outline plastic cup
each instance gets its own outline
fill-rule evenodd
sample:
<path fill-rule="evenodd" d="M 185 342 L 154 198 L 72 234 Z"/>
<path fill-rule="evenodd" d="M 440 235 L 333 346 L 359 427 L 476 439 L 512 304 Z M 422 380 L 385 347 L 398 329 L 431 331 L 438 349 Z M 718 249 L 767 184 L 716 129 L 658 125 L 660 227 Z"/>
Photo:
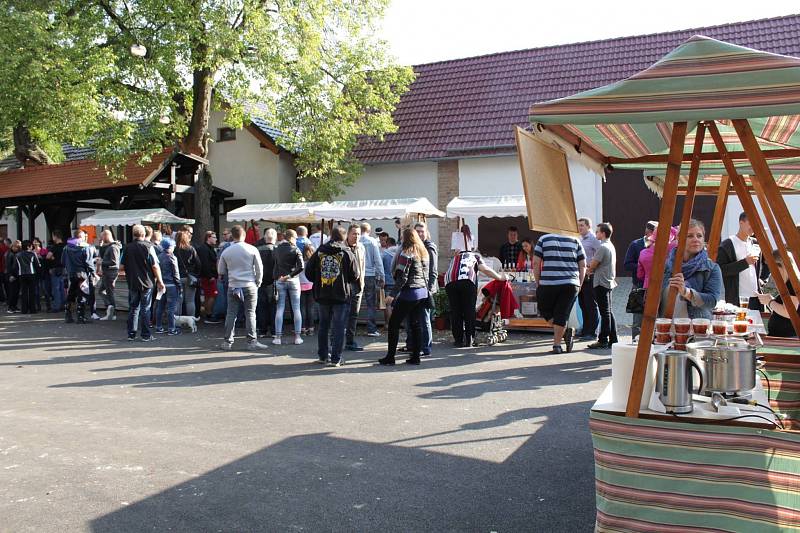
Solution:
<path fill-rule="evenodd" d="M 676 345 L 681 344 L 685 345 L 689 341 L 690 335 L 691 334 L 685 333 L 676 333 L 674 337 Z"/>
<path fill-rule="evenodd" d="M 676 342 L 673 346 L 674 351 L 675 350 L 681 351 L 685 351 L 688 349 L 687 348 L 686 344 L 681 344 Z"/>
<path fill-rule="evenodd" d="M 675 333 L 689 333 L 691 329 L 691 323 L 692 325 L 691 319 L 685 318 L 678 318 L 673 320 L 675 328 Z"/>
<path fill-rule="evenodd" d="M 695 335 L 704 336 L 708 334 L 709 328 L 712 322 L 708 319 L 699 318 L 692 320 L 692 328 Z"/>
<path fill-rule="evenodd" d="M 733 329 L 734 333 L 738 334 L 742 334 L 747 333 L 749 323 L 745 320 L 738 320 L 733 322 Z"/>
<path fill-rule="evenodd" d="M 714 320 L 711 325 L 712 325 L 712 330 L 714 335 L 725 335 L 727 332 L 727 327 L 728 323 L 724 320 Z"/>
<path fill-rule="evenodd" d="M 667 332 L 656 332 L 655 337 L 654 343 L 663 345 L 664 344 L 668 344 L 672 339 L 671 333 Z"/>
<path fill-rule="evenodd" d="M 655 322 L 655 331 L 658 333 L 670 333 L 672 325 L 672 320 L 664 318 L 657 318 Z"/>

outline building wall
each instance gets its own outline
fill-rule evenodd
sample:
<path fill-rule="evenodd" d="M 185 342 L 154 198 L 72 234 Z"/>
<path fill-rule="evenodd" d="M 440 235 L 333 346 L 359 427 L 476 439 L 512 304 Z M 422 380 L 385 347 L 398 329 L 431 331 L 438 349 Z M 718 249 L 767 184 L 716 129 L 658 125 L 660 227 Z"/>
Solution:
<path fill-rule="evenodd" d="M 295 173 L 288 157 L 277 155 L 268 149 L 261 147 L 258 139 L 245 129 L 237 129 L 236 140 L 210 143 L 209 154 L 210 167 L 214 185 L 233 192 L 236 199 L 246 199 L 247 203 L 272 203 L 292 201 Z M 224 127 L 224 112 L 213 112 L 209 124 L 209 133 L 216 142 L 218 128 Z"/>

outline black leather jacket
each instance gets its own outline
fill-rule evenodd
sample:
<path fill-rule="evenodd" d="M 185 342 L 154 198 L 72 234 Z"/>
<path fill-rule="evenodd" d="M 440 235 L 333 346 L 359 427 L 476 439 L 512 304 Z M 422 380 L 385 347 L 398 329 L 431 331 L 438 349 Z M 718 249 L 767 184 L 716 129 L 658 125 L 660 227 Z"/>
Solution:
<path fill-rule="evenodd" d="M 393 273 L 394 285 L 391 289 L 391 296 L 396 297 L 403 288 L 415 289 L 428 287 L 429 273 L 429 265 L 427 260 L 422 260 L 415 256 L 410 256 L 400 253 L 397 257 Z"/>

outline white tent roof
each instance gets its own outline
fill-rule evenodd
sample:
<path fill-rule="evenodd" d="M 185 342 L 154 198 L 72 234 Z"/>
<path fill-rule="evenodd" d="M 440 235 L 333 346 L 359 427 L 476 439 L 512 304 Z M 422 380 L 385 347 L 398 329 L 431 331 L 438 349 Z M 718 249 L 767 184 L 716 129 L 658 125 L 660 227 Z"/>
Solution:
<path fill-rule="evenodd" d="M 472 216 L 485 217 L 506 217 L 527 216 L 528 214 L 524 195 L 507 195 L 505 196 L 465 196 L 457 197 L 450 201 L 446 208 L 447 216 L 451 218 Z"/>
<path fill-rule="evenodd" d="M 341 201 L 331 202 L 322 207 L 315 210 L 315 214 L 320 218 L 337 220 L 384 219 L 401 218 L 408 215 L 421 214 L 428 216 L 442 216 L 446 214 L 438 209 L 426 198 L 408 198 L 373 200 Z"/>
<path fill-rule="evenodd" d="M 80 225 L 91 226 L 96 226 L 133 225 L 143 223 L 194 224 L 195 220 L 178 217 L 162 207 L 154 209 L 114 210 L 102 211 L 82 220 Z"/>
<path fill-rule="evenodd" d="M 295 203 L 249 204 L 233 210 L 227 213 L 227 220 L 230 222 L 237 221 L 260 220 L 265 220 L 277 222 L 307 222 L 316 220 L 321 218 L 314 213 L 316 209 L 327 204 L 323 202 L 299 202 Z"/>

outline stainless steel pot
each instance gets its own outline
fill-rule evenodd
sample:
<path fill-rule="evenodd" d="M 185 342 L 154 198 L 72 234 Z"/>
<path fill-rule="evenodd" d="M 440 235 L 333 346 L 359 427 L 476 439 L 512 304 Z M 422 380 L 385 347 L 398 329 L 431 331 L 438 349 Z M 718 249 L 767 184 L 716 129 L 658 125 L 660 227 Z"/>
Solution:
<path fill-rule="evenodd" d="M 701 361 L 705 372 L 704 388 L 700 393 L 709 396 L 716 392 L 724 394 L 742 393 L 753 389 L 755 385 L 757 363 L 756 358 L 756 347 L 737 337 L 717 337 L 711 340 L 689 343 L 686 350 Z"/>

